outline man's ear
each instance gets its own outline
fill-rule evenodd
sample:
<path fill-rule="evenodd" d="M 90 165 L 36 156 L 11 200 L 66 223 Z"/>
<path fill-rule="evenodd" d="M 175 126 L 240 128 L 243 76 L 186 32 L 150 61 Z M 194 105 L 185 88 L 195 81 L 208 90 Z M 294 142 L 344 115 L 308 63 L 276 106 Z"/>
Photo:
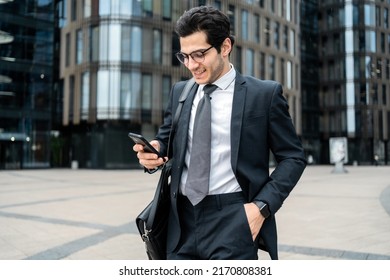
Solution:
<path fill-rule="evenodd" d="M 232 50 L 232 44 L 230 38 L 226 38 L 222 44 L 221 47 L 221 54 L 224 56 L 228 56 Z"/>

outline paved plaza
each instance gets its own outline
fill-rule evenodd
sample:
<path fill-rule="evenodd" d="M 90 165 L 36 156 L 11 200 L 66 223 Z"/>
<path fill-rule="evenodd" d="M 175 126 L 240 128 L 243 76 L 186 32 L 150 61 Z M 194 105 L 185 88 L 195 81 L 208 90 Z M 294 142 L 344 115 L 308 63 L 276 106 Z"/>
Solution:
<path fill-rule="evenodd" d="M 43 169 L 41 170 L 26 170 L 0 171 L 0 260 L 18 260 L 29 259 L 58 260 L 62 259 L 85 260 L 139 260 L 146 259 L 143 244 L 136 229 L 134 221 L 136 216 L 152 198 L 159 174 L 148 175 L 141 170 L 121 170 Z M 333 167 L 329 166 L 308 166 L 298 184 L 277 214 L 280 260 L 332 260 L 345 259 L 354 260 L 369 259 L 390 260 L 390 166 L 346 166 L 347 173 L 332 173 Z M 265 253 L 260 252 L 260 259 L 269 259 Z"/>

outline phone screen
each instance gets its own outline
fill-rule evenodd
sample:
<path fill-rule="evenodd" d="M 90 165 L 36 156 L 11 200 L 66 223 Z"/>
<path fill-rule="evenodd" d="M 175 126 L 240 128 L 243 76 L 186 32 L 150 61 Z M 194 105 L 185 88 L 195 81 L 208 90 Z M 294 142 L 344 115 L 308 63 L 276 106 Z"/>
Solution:
<path fill-rule="evenodd" d="M 136 144 L 142 144 L 140 145 L 144 146 L 144 151 L 154 153 L 158 155 L 160 157 L 162 157 L 158 151 L 141 135 L 133 133 L 130 132 L 128 135 Z"/>

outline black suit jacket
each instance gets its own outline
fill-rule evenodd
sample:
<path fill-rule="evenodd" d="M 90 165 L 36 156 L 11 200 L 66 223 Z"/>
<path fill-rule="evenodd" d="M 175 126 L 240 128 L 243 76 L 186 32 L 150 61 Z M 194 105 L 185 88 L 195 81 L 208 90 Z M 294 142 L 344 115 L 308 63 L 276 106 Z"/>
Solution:
<path fill-rule="evenodd" d="M 263 81 L 247 76 L 243 76 L 237 73 L 235 83 L 231 122 L 231 165 L 236 178 L 242 189 L 247 201 L 260 200 L 267 202 L 271 212 L 271 217 L 266 219 L 260 232 L 261 248 L 269 252 L 271 259 L 277 259 L 277 236 L 275 214 L 281 206 L 300 178 L 306 165 L 304 153 L 301 143 L 297 135 L 288 111 L 288 105 L 282 94 L 282 88 L 279 83 L 272 81 Z M 196 83 L 184 103 L 174 138 L 172 156 L 173 160 L 171 183 L 171 201 L 172 207 L 170 218 L 170 228 L 178 229 L 169 232 L 168 252 L 173 251 L 180 239 L 180 228 L 177 207 L 177 197 L 181 176 L 183 170 L 191 108 L 197 87 Z M 185 81 L 175 84 L 172 88 L 170 100 L 164 116 L 164 123 L 160 128 L 156 138 L 160 143 L 162 152 L 166 154 L 169 134 L 173 117 L 176 111 L 179 97 L 186 83 Z M 272 152 L 277 164 L 273 172 L 269 175 L 269 151 Z"/>

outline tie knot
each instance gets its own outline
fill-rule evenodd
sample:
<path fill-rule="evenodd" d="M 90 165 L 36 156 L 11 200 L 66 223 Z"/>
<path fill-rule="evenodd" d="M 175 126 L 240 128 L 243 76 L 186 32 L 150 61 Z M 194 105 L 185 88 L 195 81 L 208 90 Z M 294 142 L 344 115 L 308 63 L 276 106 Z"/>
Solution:
<path fill-rule="evenodd" d="M 204 94 L 208 94 L 208 95 L 212 93 L 212 92 L 218 88 L 219 87 L 213 84 L 208 84 L 206 85 L 205 85 L 203 89 L 204 93 Z"/>

